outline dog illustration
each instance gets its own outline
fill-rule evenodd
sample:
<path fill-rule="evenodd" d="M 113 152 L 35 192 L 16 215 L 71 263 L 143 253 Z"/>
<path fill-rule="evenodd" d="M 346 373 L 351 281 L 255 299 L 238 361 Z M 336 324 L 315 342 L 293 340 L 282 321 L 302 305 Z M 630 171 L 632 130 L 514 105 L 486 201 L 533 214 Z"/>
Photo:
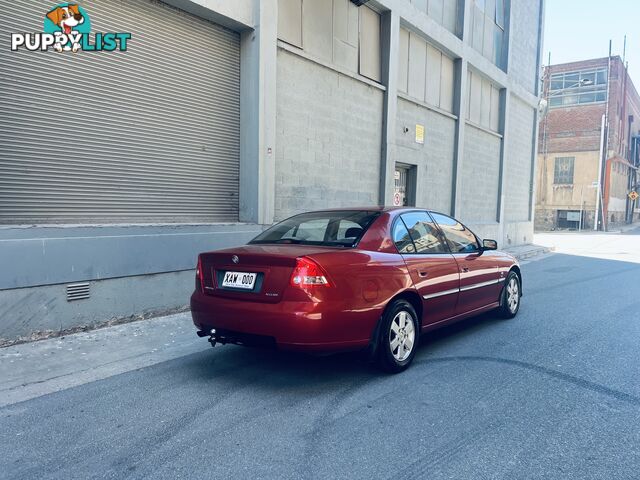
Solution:
<path fill-rule="evenodd" d="M 84 22 L 84 18 L 80 11 L 77 4 L 70 4 L 65 7 L 58 7 L 51 11 L 46 15 L 56 26 L 60 27 L 62 31 L 65 35 L 76 33 L 73 28 Z M 56 51 L 61 52 L 64 50 L 71 50 L 75 53 L 80 48 L 79 43 L 74 42 L 71 47 L 67 46 L 63 47 L 59 42 L 54 45 Z"/>

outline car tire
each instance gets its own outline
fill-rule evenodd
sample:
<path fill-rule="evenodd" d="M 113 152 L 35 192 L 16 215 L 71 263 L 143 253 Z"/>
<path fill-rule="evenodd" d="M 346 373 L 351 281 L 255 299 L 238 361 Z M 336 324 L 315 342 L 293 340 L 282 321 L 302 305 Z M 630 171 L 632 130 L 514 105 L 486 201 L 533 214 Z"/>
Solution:
<path fill-rule="evenodd" d="M 520 278 L 515 272 L 511 271 L 507 277 L 500 297 L 500 306 L 498 310 L 501 317 L 508 319 L 514 318 L 518 312 L 520 307 L 522 292 Z"/>
<path fill-rule="evenodd" d="M 392 302 L 386 310 L 381 320 L 378 349 L 378 365 L 385 371 L 392 373 L 398 373 L 406 369 L 411 363 L 415 355 L 419 340 L 419 327 L 417 314 L 412 305 L 406 300 L 399 299 Z"/>

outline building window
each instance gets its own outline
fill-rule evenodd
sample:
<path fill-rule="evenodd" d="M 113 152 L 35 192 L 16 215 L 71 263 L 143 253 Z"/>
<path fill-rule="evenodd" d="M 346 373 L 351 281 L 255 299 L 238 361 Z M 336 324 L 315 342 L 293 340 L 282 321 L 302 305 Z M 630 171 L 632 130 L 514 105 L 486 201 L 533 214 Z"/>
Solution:
<path fill-rule="evenodd" d="M 348 0 L 278 0 L 278 39 L 301 49 L 315 57 L 378 82 L 381 82 L 381 19 L 378 13 L 366 6 L 358 8 Z"/>
<path fill-rule="evenodd" d="M 278 7 L 278 38 L 285 42 L 300 48 L 302 48 L 302 0 L 279 0 Z"/>
<path fill-rule="evenodd" d="M 556 157 L 555 161 L 554 176 L 554 184 L 573 184 L 574 174 L 574 165 L 575 157 Z"/>
<path fill-rule="evenodd" d="M 500 127 L 500 89 L 488 80 L 477 73 L 469 69 L 467 86 L 468 98 L 466 119 L 476 125 L 499 133 Z"/>
<path fill-rule="evenodd" d="M 599 68 L 582 71 L 566 72 L 551 75 L 549 85 L 549 105 L 552 107 L 558 107 L 574 105 L 598 103 L 606 101 L 607 81 L 607 73 L 606 68 Z"/>
<path fill-rule="evenodd" d="M 376 81 L 381 81 L 381 53 L 380 43 L 381 21 L 380 15 L 368 7 L 364 6 L 359 9 L 360 34 L 359 63 L 359 73 L 364 76 Z"/>
<path fill-rule="evenodd" d="M 504 30 L 505 18 L 505 4 L 504 0 L 496 0 L 495 17 L 495 22 L 498 27 Z"/>
<path fill-rule="evenodd" d="M 504 69 L 504 58 L 505 32 L 504 32 L 506 20 L 507 4 L 507 0 L 476 0 L 472 3 L 470 24 L 471 28 L 471 44 L 474 48 L 500 68 Z"/>
<path fill-rule="evenodd" d="M 443 53 L 438 49 L 425 41 L 422 37 L 401 27 L 400 32 L 400 41 L 398 69 L 398 75 L 399 91 L 404 93 L 411 97 L 449 112 L 453 112 L 453 103 L 455 75 L 454 60 Z"/>
<path fill-rule="evenodd" d="M 580 228 L 581 220 L 581 211 L 559 210 L 557 212 L 557 225 L 559 228 L 576 229 Z M 584 223 L 584 215 L 582 220 Z"/>
<path fill-rule="evenodd" d="M 426 14 L 453 34 L 460 36 L 459 27 L 459 14 L 462 10 L 461 0 L 412 0 L 414 7 L 420 11 Z"/>

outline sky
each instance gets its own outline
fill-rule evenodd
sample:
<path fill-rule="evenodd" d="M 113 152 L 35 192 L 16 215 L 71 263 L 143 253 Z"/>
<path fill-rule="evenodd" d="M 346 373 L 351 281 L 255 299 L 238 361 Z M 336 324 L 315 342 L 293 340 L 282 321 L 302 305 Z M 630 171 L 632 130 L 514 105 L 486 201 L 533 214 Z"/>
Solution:
<path fill-rule="evenodd" d="M 640 90 L 640 0 L 545 0 L 545 24 L 543 65 L 548 64 L 549 52 L 551 53 L 551 64 L 555 64 L 608 56 L 609 40 L 612 40 L 612 54 L 622 56 L 625 33 L 627 37 L 626 58 L 629 65 L 629 72 L 636 87 Z"/>

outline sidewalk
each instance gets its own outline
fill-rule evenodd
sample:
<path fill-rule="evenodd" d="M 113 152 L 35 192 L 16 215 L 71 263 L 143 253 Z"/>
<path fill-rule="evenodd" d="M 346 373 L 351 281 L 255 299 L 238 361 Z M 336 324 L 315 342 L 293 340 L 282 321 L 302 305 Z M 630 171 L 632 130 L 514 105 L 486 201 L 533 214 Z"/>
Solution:
<path fill-rule="evenodd" d="M 518 261 L 522 261 L 541 255 L 549 253 L 552 251 L 552 248 L 545 246 L 533 244 L 528 244 L 517 246 L 504 248 L 502 250 L 514 256 Z"/>
<path fill-rule="evenodd" d="M 623 225 L 618 227 L 614 227 L 609 231 L 604 233 L 625 233 L 640 228 L 640 222 L 636 222 L 628 225 Z"/>
<path fill-rule="evenodd" d="M 636 223 L 625 225 L 621 225 L 612 227 L 607 232 L 593 230 L 592 228 L 584 229 L 580 231 L 574 230 L 566 230 L 538 231 L 535 232 L 536 235 L 579 235 L 583 234 L 588 235 L 619 234 L 623 233 L 623 234 L 640 228 L 640 222 L 634 222 Z"/>
<path fill-rule="evenodd" d="M 56 338 L 0 348 L 0 407 L 8 405 L 148 366 L 212 348 L 207 342 L 196 336 L 189 312 L 149 319 Z"/>

